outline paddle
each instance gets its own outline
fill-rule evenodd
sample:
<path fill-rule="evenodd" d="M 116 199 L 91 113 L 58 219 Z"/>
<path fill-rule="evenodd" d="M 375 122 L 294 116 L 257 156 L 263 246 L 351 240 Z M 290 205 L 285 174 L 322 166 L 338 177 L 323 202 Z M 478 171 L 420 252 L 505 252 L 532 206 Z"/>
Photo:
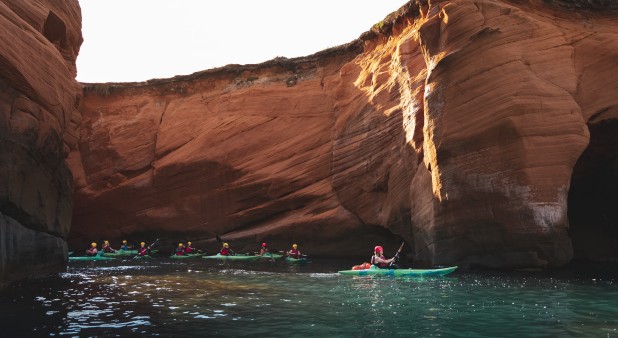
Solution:
<path fill-rule="evenodd" d="M 397 264 L 396 263 L 399 259 L 399 255 L 402 250 L 404 245 L 405 245 L 405 240 L 400 246 L 395 255 L 393 261 L 389 264 L 389 268 L 398 268 Z"/>
<path fill-rule="evenodd" d="M 149 256 L 151 255 L 150 251 L 153 246 L 157 243 L 159 242 L 159 238 L 157 238 L 153 243 L 146 247 L 146 250 Z M 138 254 L 133 258 L 135 259 L 139 257 L 139 248 L 138 250 Z"/>

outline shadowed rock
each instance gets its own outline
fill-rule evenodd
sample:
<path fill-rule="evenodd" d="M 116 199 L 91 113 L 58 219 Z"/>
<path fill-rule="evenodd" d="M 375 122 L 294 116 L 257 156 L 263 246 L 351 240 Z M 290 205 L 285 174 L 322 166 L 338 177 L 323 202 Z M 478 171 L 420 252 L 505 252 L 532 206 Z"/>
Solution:
<path fill-rule="evenodd" d="M 0 26 L 3 32 L 0 36 L 0 142 L 0 283 L 60 270 L 66 266 L 67 246 L 66 241 L 70 228 L 73 204 L 72 177 L 64 160 L 71 146 L 76 146 L 79 115 L 76 110 L 82 91 L 75 79 L 76 72 L 75 61 L 82 41 L 80 8 L 77 1 L 30 1 L 4 0 L 0 3 Z"/>

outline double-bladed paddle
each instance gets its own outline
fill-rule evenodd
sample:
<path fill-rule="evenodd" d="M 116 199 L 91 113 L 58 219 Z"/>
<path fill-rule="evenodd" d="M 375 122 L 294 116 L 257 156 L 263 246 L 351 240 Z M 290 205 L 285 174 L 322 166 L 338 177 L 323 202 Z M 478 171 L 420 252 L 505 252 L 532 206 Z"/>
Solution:
<path fill-rule="evenodd" d="M 157 243 L 159 242 L 159 238 L 157 238 L 153 243 L 146 247 L 147 253 L 148 251 L 148 255 L 150 255 L 150 251 L 153 246 Z M 135 257 L 134 255 L 134 259 L 138 257 L 139 257 L 139 250 L 138 248 L 138 253 Z"/>
<path fill-rule="evenodd" d="M 402 243 L 394 256 L 394 257 L 393 261 L 389 264 L 389 267 L 393 267 L 396 266 L 396 262 L 400 261 L 399 260 L 399 255 L 403 248 L 405 244 L 405 240 L 404 242 L 402 242 Z"/>

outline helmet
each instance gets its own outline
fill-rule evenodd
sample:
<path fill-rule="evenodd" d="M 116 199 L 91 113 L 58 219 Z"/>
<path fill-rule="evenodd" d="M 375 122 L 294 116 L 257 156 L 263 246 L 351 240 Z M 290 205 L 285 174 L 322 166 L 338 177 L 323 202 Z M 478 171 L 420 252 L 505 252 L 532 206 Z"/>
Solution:
<path fill-rule="evenodd" d="M 178 246 L 181 247 L 184 245 L 181 243 L 179 243 Z"/>
<path fill-rule="evenodd" d="M 228 243 L 223 243 L 223 247 L 225 248 L 229 247 Z"/>
<path fill-rule="evenodd" d="M 374 252 L 383 252 L 383 248 L 381 246 L 377 246 L 374 248 Z"/>
<path fill-rule="evenodd" d="M 298 246 L 297 244 L 293 244 L 292 246 L 295 250 Z"/>
<path fill-rule="evenodd" d="M 261 246 L 264 247 L 268 246 L 267 245 L 264 241 Z"/>
<path fill-rule="evenodd" d="M 189 241 L 189 242 L 186 243 L 189 245 L 191 245 L 193 243 Z"/>
<path fill-rule="evenodd" d="M 141 246 L 145 245 L 145 242 L 141 242 L 140 245 L 143 245 Z"/>
<path fill-rule="evenodd" d="M 98 244 L 94 242 L 90 244 L 92 245 L 90 246 L 96 247 L 97 245 Z"/>
<path fill-rule="evenodd" d="M 122 243 L 125 244 L 128 242 L 125 240 L 123 240 Z"/>

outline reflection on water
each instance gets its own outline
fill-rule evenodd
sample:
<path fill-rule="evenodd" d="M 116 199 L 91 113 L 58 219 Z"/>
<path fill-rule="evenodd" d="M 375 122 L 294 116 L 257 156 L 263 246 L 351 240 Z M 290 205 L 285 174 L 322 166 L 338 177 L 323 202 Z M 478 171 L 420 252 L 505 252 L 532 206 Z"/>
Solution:
<path fill-rule="evenodd" d="M 314 262 L 305 266 L 289 266 L 282 262 L 222 263 L 200 260 L 178 262 L 163 259 L 135 262 L 130 260 L 118 262 L 71 262 L 68 272 L 15 285 L 0 293 L 0 324 L 2 336 L 13 337 L 45 335 L 92 336 L 239 336 L 332 336 L 366 337 L 387 335 L 391 337 L 430 336 L 516 337 L 525 336 L 618 336 L 618 290 L 613 279 L 559 278 L 536 274 L 505 274 L 457 273 L 441 278 L 400 278 L 339 276 L 336 271 L 352 265 L 344 262 Z"/>

